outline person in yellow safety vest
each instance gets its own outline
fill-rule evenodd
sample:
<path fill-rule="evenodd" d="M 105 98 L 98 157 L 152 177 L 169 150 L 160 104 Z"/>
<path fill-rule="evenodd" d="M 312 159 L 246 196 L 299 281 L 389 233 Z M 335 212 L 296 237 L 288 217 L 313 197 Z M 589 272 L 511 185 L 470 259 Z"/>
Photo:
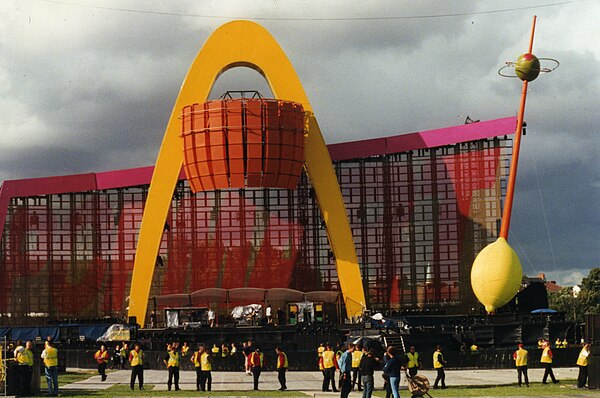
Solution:
<path fill-rule="evenodd" d="M 184 342 L 181 348 L 181 355 L 182 357 L 186 357 L 188 354 L 190 348 L 187 342 Z"/>
<path fill-rule="evenodd" d="M 360 364 L 363 354 L 363 349 L 361 344 L 357 344 L 354 351 L 352 353 L 352 360 L 351 364 L 352 372 L 352 390 L 356 384 L 359 390 L 357 391 L 362 391 L 362 376 L 359 368 Z"/>
<path fill-rule="evenodd" d="M 214 344 L 213 345 L 213 346 L 211 350 L 212 351 L 212 355 L 213 357 L 217 357 L 219 353 L 219 348 L 216 343 Z"/>
<path fill-rule="evenodd" d="M 31 387 L 31 382 L 33 371 L 33 354 L 31 350 L 32 346 L 31 341 L 28 341 L 24 348 L 19 341 L 14 352 L 14 358 L 18 364 L 17 395 L 20 396 L 26 396 L 30 395 Z"/>
<path fill-rule="evenodd" d="M 542 380 L 542 384 L 547 384 L 547 380 L 548 376 L 550 376 L 554 384 L 559 382 L 555 377 L 552 370 L 552 366 L 553 354 L 550 348 L 550 343 L 546 341 L 544 344 L 542 355 L 540 361 L 545 369 L 544 375 Z"/>
<path fill-rule="evenodd" d="M 106 349 L 105 345 L 101 345 L 100 349 L 94 354 L 93 358 L 97 361 L 98 367 L 98 372 L 100 376 L 101 374 L 101 380 L 104 381 L 107 379 L 106 373 L 106 369 L 108 362 L 109 358 L 109 354 L 107 350 Z"/>
<path fill-rule="evenodd" d="M 444 389 L 446 388 L 445 381 L 445 373 L 444 369 L 446 362 L 443 356 L 441 346 L 437 344 L 436 350 L 433 354 L 433 362 L 434 368 L 437 372 L 437 376 L 435 380 L 433 388 L 436 389 L 438 388 L 438 383 L 442 382 L 441 383 L 441 388 Z"/>
<path fill-rule="evenodd" d="M 560 338 L 558 336 L 555 342 L 555 346 L 557 349 L 562 348 L 562 342 Z"/>
<path fill-rule="evenodd" d="M 323 353 L 325 350 L 324 344 L 322 342 L 317 349 L 317 352 L 318 358 L 321 358 Z"/>
<path fill-rule="evenodd" d="M 583 347 L 579 354 L 577 361 L 577 365 L 579 368 L 579 372 L 577 382 L 577 388 L 585 388 L 587 380 L 588 374 L 588 358 L 591 353 L 590 349 L 591 345 L 588 341 Z"/>
<path fill-rule="evenodd" d="M 538 349 L 543 349 L 544 344 L 545 340 L 543 338 L 539 338 L 537 343 L 538 347 Z"/>
<path fill-rule="evenodd" d="M 201 362 L 200 362 L 204 347 L 203 344 L 199 344 L 198 349 L 198 350 L 193 353 L 190 359 L 190 360 L 194 365 L 196 373 L 196 391 L 200 391 L 202 371 L 201 370 Z"/>
<path fill-rule="evenodd" d="M 338 392 L 338 390 L 335 385 L 335 373 L 337 361 L 335 358 L 335 354 L 332 350 L 331 344 L 327 343 L 325 349 L 322 354 L 323 372 L 324 378 L 322 386 L 322 391 L 325 392 L 331 391 Z M 330 391 L 329 386 L 331 384 L 332 389 Z"/>
<path fill-rule="evenodd" d="M 237 352 L 237 348 L 235 344 L 236 343 L 231 343 L 230 356 L 234 357 Z"/>
<path fill-rule="evenodd" d="M 131 390 L 134 390 L 135 380 L 137 376 L 139 383 L 139 389 L 143 391 L 143 369 L 144 355 L 142 350 L 140 344 L 136 343 L 133 350 L 129 354 L 129 362 L 132 370 L 130 382 L 130 386 Z"/>
<path fill-rule="evenodd" d="M 168 391 L 171 391 L 172 386 L 174 382 L 175 387 L 175 391 L 179 391 L 179 376 L 180 354 L 176 343 L 167 346 L 167 353 L 163 359 L 163 361 L 168 371 L 168 379 L 167 383 Z"/>
<path fill-rule="evenodd" d="M 127 343 L 123 343 L 123 344 L 120 350 L 121 361 L 120 362 L 120 369 L 125 369 L 125 366 L 128 358 L 128 351 L 129 351 Z"/>
<path fill-rule="evenodd" d="M 561 348 L 568 348 L 568 342 L 566 338 L 565 337 L 562 341 L 560 349 Z"/>
<path fill-rule="evenodd" d="M 513 358 L 515 362 L 518 375 L 518 384 L 520 388 L 522 385 L 522 377 L 524 377 L 524 380 L 527 387 L 529 387 L 529 382 L 527 370 L 528 364 L 528 351 L 523 348 L 523 344 L 520 343 L 517 350 L 513 354 Z"/>
<path fill-rule="evenodd" d="M 46 347 L 43 351 L 41 355 L 45 366 L 45 372 L 47 383 L 49 396 L 58 396 L 58 350 L 54 347 L 54 343 L 51 341 L 46 341 Z"/>
<path fill-rule="evenodd" d="M 251 370 L 253 377 L 254 386 L 254 390 L 258 390 L 259 378 L 263 368 L 264 364 L 264 356 L 262 352 L 260 352 L 259 348 L 256 348 L 253 354 L 252 352 L 250 359 Z"/>
<path fill-rule="evenodd" d="M 221 347 L 221 357 L 223 358 L 227 358 L 229 355 L 229 349 L 226 343 L 223 343 Z"/>
<path fill-rule="evenodd" d="M 288 366 L 288 360 L 287 356 L 280 347 L 276 347 L 275 351 L 277 355 L 277 363 L 278 381 L 280 382 L 280 386 L 279 391 L 283 391 L 287 390 L 286 379 L 286 373 Z"/>
<path fill-rule="evenodd" d="M 416 350 L 414 346 L 410 346 L 409 348 L 409 352 L 407 354 L 407 359 L 408 361 L 407 366 L 410 377 L 414 377 L 417 373 L 420 366 L 419 358 L 419 354 Z"/>
<path fill-rule="evenodd" d="M 196 391 L 211 391 L 212 381 L 212 377 L 211 373 L 212 369 L 212 362 L 213 360 L 206 347 L 204 344 L 200 344 L 197 352 L 195 352 L 191 359 L 194 364 L 196 371 Z"/>

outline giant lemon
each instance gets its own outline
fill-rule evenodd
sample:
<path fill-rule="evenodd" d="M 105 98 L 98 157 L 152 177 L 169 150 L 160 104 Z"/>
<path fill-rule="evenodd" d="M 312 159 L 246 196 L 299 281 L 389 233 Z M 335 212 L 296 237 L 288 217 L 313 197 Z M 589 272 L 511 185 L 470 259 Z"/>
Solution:
<path fill-rule="evenodd" d="M 516 294 L 521 286 L 522 276 L 522 269 L 520 261 L 516 253 L 504 238 L 500 237 L 495 242 L 488 245 L 479 253 L 474 262 L 471 272 L 471 282 L 474 293 L 480 302 L 484 305 L 487 312 L 492 313 L 498 308 L 509 302 Z"/>

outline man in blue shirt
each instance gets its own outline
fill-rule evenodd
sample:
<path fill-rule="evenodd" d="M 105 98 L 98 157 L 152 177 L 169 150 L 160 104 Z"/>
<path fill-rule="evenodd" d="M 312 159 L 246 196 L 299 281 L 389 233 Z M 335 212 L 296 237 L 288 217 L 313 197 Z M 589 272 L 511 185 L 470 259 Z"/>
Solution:
<path fill-rule="evenodd" d="M 352 365 L 352 353 L 356 346 L 352 343 L 348 343 L 347 349 L 340 357 L 338 361 L 340 372 L 342 376 L 342 384 L 340 398 L 347 398 L 352 389 L 351 375 Z"/>

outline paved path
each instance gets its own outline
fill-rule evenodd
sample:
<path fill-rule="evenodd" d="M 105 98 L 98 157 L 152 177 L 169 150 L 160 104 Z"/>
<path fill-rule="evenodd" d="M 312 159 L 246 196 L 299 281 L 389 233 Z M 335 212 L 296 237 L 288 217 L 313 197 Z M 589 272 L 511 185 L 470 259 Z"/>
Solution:
<path fill-rule="evenodd" d="M 446 372 L 446 382 L 448 386 L 463 386 L 504 385 L 516 382 L 516 370 L 508 369 L 482 370 L 450 370 Z M 301 391 L 313 396 L 321 398 L 339 396 L 337 394 L 321 392 L 322 376 L 320 372 L 288 372 L 287 379 L 288 389 L 294 391 Z M 252 377 L 242 372 L 213 372 L 212 390 L 217 391 L 247 391 L 253 388 Z M 87 390 L 106 389 L 116 384 L 129 384 L 130 376 L 130 370 L 120 370 L 108 374 L 108 380 L 102 383 L 99 375 L 61 387 L 66 390 Z M 163 370 L 144 370 L 144 383 L 156 385 L 154 390 L 167 391 L 167 372 Z M 264 390 L 278 390 L 277 372 L 263 372 L 261 375 L 259 389 Z M 180 371 L 180 389 L 195 391 L 195 371 Z M 578 368 L 558 368 L 553 370 L 558 379 L 576 379 L 578 372 Z M 529 377 L 531 382 L 540 382 L 543 375 L 543 369 L 529 369 Z M 383 380 L 379 371 L 375 376 L 376 388 L 382 388 Z M 432 383 L 435 378 L 435 372 L 426 370 L 419 373 L 427 376 Z M 349 395 L 353 398 L 359 398 L 362 394 L 354 392 Z M 401 386 L 406 389 L 404 377 Z M 575 390 L 573 396 L 581 396 Z"/>

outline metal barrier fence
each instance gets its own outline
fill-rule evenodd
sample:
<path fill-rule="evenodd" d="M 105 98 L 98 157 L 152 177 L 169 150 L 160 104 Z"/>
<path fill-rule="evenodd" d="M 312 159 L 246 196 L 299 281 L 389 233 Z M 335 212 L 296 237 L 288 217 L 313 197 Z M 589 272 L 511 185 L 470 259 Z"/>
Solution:
<path fill-rule="evenodd" d="M 7 368 L 6 364 L 7 352 L 7 342 L 6 337 L 2 337 L 4 338 L 0 338 L 0 396 L 7 396 L 6 377 L 6 372 Z"/>
<path fill-rule="evenodd" d="M 444 356 L 447 362 L 447 369 L 507 369 L 514 368 L 515 364 L 512 355 L 515 349 L 498 349 L 496 350 L 484 350 L 473 353 L 469 352 L 444 352 Z M 73 349 L 61 349 L 60 354 L 60 363 L 67 367 L 84 368 L 94 369 L 97 365 L 93 358 L 95 350 Z M 314 371 L 318 370 L 316 351 L 294 350 L 287 350 L 290 370 Z M 238 352 L 233 356 L 222 357 L 218 356 L 214 357 L 213 370 L 218 371 L 244 371 L 244 359 L 242 353 Z M 553 349 L 554 359 L 553 363 L 555 367 L 574 367 L 581 347 L 572 347 L 563 349 Z M 167 351 L 149 350 L 144 350 L 145 358 L 144 367 L 150 369 L 164 369 L 163 359 Z M 265 356 L 266 370 L 274 370 L 276 363 L 276 355 L 273 349 L 265 349 L 263 352 Z M 536 368 L 540 367 L 541 350 L 535 349 L 529 349 L 529 368 Z M 422 369 L 432 369 L 432 351 L 420 351 Z M 181 358 L 181 370 L 192 370 L 193 366 L 190 360 L 191 353 L 186 357 Z M 127 363 L 126 368 L 130 368 Z"/>

